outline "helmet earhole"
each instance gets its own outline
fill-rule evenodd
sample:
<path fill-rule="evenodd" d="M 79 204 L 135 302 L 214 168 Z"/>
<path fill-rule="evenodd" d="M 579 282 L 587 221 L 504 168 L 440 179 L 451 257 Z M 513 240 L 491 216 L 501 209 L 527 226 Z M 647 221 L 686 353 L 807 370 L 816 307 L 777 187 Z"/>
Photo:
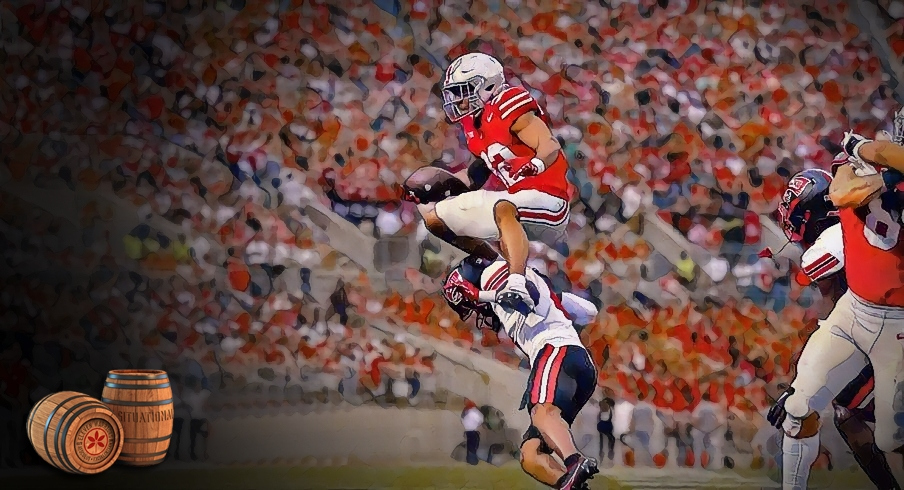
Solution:
<path fill-rule="evenodd" d="M 495 84 L 491 84 L 484 89 L 489 92 L 493 90 L 495 88 Z"/>

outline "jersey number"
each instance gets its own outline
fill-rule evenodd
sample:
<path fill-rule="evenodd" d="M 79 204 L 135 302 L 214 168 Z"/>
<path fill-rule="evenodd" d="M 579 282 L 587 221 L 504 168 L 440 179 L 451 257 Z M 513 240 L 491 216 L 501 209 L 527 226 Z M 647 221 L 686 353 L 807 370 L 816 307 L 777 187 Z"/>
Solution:
<path fill-rule="evenodd" d="M 881 250 L 890 250 L 897 245 L 901 229 L 900 220 L 900 212 L 896 211 L 889 212 L 885 207 L 881 196 L 872 200 L 868 205 L 869 213 L 866 217 L 864 229 L 864 235 L 868 242 L 873 246 Z"/>
<path fill-rule="evenodd" d="M 508 185 L 512 185 L 516 181 L 509 176 L 510 169 L 506 161 L 516 158 L 516 155 L 507 147 L 498 143 L 493 143 L 487 147 L 485 151 L 481 153 L 481 157 L 486 163 L 493 173 Z"/>

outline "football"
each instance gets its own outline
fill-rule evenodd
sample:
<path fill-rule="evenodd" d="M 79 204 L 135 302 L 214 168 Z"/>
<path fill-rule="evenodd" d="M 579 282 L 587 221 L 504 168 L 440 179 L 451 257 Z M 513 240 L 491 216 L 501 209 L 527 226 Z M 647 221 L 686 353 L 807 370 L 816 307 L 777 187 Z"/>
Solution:
<path fill-rule="evenodd" d="M 456 195 L 469 191 L 468 186 L 460 179 L 448 171 L 437 167 L 428 166 L 419 168 L 406 179 L 403 185 L 405 199 L 421 204 L 435 203 Z"/>

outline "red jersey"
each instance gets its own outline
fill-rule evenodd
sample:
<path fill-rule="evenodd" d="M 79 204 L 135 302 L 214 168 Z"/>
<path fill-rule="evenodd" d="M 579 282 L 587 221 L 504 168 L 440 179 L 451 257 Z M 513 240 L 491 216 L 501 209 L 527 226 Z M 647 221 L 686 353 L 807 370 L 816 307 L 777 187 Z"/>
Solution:
<path fill-rule="evenodd" d="M 475 155 L 483 159 L 495 176 L 503 183 L 510 193 L 531 189 L 543 192 L 569 201 L 567 174 L 568 166 L 564 153 L 560 150 L 555 162 L 543 172 L 536 176 L 514 178 L 509 174 L 510 168 L 507 161 L 517 157 L 537 157 L 536 152 L 530 147 L 522 142 L 511 130 L 513 124 L 519 117 L 530 112 L 535 112 L 549 125 L 549 118 L 533 97 L 524 88 L 507 86 L 489 102 L 479 114 L 465 116 L 461 121 L 469 150 Z"/>
<path fill-rule="evenodd" d="M 846 278 L 850 290 L 862 299 L 878 305 L 904 308 L 904 235 L 901 224 L 901 211 L 897 204 L 897 197 L 890 191 L 872 200 L 867 206 L 856 209 L 844 209 L 839 212 L 843 233 Z"/>

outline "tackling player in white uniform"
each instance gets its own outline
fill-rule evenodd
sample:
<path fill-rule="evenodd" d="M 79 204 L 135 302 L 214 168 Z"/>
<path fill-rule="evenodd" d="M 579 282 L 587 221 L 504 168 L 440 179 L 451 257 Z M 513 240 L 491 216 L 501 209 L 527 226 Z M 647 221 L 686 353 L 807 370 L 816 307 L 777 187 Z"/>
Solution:
<path fill-rule="evenodd" d="M 494 330 L 503 329 L 527 357 L 532 367 L 521 408 L 529 408 L 532 424 L 525 434 L 521 449 L 521 462 L 523 470 L 537 480 L 554 488 L 567 490 L 586 488 L 586 482 L 598 472 L 596 460 L 582 455 L 575 445 L 570 428 L 577 415 L 593 394 L 597 383 L 597 371 L 574 326 L 573 320 L 588 323 L 598 314 L 592 303 L 566 292 L 562 298 L 552 291 L 546 277 L 530 267 L 526 271 L 526 287 L 535 305 L 532 310 L 522 306 L 517 310 L 500 303 L 497 299 L 510 275 L 508 265 L 503 260 L 491 261 L 470 255 L 446 277 L 443 294 L 449 305 L 464 319 L 476 312 L 478 327 L 488 326 Z M 564 466 L 551 456 L 554 452 L 564 462 Z"/>

